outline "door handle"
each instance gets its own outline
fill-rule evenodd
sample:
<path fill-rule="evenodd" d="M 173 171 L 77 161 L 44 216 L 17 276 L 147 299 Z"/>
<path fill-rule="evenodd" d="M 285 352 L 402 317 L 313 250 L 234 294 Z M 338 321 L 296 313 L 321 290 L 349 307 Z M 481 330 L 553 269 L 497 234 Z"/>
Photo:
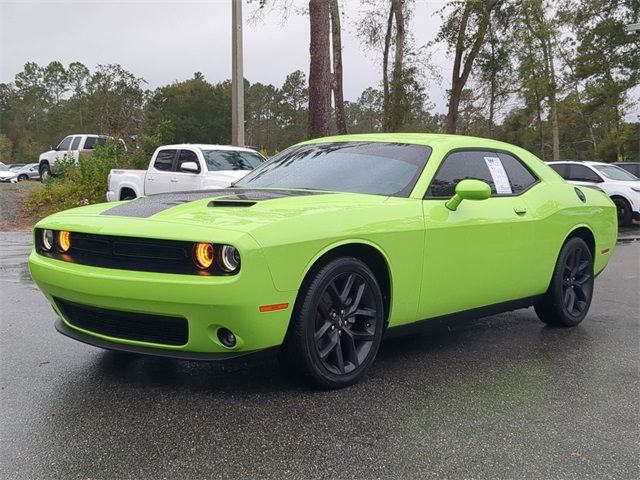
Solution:
<path fill-rule="evenodd" d="M 170 179 L 170 182 L 175 183 L 179 182 L 178 181 L 178 179 L 174 177 Z"/>
<path fill-rule="evenodd" d="M 148 177 L 150 176 L 146 177 L 147 181 L 150 181 L 151 182 L 155 180 L 155 177 Z"/>
<path fill-rule="evenodd" d="M 516 214 L 521 216 L 526 214 L 527 213 L 527 209 L 526 207 L 522 205 L 519 205 L 514 207 L 514 211 Z"/>

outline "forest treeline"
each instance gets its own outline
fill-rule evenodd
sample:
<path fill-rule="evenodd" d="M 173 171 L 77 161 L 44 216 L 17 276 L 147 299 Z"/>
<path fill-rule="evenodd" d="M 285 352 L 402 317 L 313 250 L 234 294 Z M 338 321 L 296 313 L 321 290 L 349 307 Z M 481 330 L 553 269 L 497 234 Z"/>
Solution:
<path fill-rule="evenodd" d="M 638 21 L 640 0 L 472 0 L 448 2 L 434 18 L 435 40 L 427 45 L 417 45 L 411 32 L 415 21 L 414 0 L 360 0 L 360 16 L 349 26 L 359 33 L 361 47 L 380 62 L 380 76 L 357 98 L 343 101 L 342 80 L 343 70 L 341 32 L 345 21 L 339 0 L 310 0 L 306 14 L 310 21 L 311 47 L 309 78 L 300 70 L 294 71 L 278 86 L 245 80 L 246 143 L 271 154 L 301 140 L 328 133 L 399 132 L 443 132 L 490 137 L 519 145 L 546 159 L 640 160 L 640 128 L 637 99 L 640 76 L 640 36 L 627 33 L 624 26 Z M 78 61 L 65 66 L 56 60 L 44 66 L 29 61 L 10 83 L 0 84 L 0 152 L 3 162 L 30 162 L 69 133 L 97 133 L 122 137 L 130 148 L 148 152 L 161 143 L 229 143 L 231 139 L 231 82 L 210 83 L 197 71 L 192 78 L 150 90 L 144 79 L 116 64 L 98 65 L 93 71 Z M 445 46 L 453 61 L 452 70 L 434 79 L 429 52 Z M 427 93 L 430 82 L 439 82 L 448 95 L 448 112 L 436 113 Z M 266 21 L 290 7 L 288 0 L 260 0 L 256 11 Z"/>

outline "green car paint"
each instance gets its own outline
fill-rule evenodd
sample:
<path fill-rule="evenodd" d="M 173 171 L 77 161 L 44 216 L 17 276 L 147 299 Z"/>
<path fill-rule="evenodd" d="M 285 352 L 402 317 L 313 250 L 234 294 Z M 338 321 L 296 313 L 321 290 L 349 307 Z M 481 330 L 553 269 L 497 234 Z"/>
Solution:
<path fill-rule="evenodd" d="M 429 146 L 430 156 L 408 197 L 329 192 L 259 201 L 249 206 L 211 208 L 209 203 L 222 195 L 212 190 L 205 198 L 178 204 L 141 219 L 102 213 L 126 202 L 90 205 L 58 213 L 41 220 L 35 229 L 64 230 L 89 234 L 227 244 L 238 248 L 242 261 L 238 274 L 230 276 L 202 276 L 103 268 L 50 258 L 33 250 L 28 261 L 32 276 L 68 328 L 114 344 L 208 354 L 246 353 L 280 345 L 285 337 L 296 299 L 306 276 L 325 254 L 355 245 L 383 258 L 389 280 L 388 324 L 391 328 L 427 319 L 543 294 L 547 290 L 558 255 L 565 240 L 576 232 L 593 239 L 594 273 L 604 270 L 616 244 L 617 225 L 615 206 L 603 192 L 583 187 L 584 203 L 571 186 L 533 154 L 512 145 L 486 139 L 449 135 L 411 134 L 371 134 L 339 136 L 313 140 L 299 145 L 348 142 L 375 142 Z M 486 184 L 468 179 L 460 182 L 454 198 L 425 198 L 425 194 L 443 160 L 449 153 L 466 149 L 509 153 L 522 161 L 539 180 L 519 195 L 486 196 Z M 105 336 L 70 324 L 57 307 L 54 298 L 112 310 L 184 317 L 188 322 L 188 342 L 177 346 Z M 238 341 L 234 348 L 226 348 L 216 336 L 219 328 L 232 330 Z M 285 310 L 261 311 L 260 306 L 287 304 Z"/>

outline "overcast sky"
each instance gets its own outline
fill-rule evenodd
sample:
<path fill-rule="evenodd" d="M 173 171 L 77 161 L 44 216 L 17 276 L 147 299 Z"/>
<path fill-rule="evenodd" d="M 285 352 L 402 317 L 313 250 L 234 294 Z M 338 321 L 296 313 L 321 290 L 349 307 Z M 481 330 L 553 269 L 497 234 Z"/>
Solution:
<path fill-rule="evenodd" d="M 136 75 L 144 78 L 151 89 L 173 82 L 191 78 L 196 71 L 201 71 L 210 82 L 217 82 L 231 77 L 231 0 L 174 1 L 160 0 L 114 1 L 60 1 L 0 0 L 1 33 L 0 82 L 10 82 L 28 60 L 43 65 L 57 59 L 66 66 L 72 61 L 80 61 L 92 69 L 98 64 L 117 63 Z M 249 22 L 248 18 L 255 7 L 244 3 L 244 76 L 251 82 L 271 83 L 280 87 L 287 74 L 298 69 L 309 72 L 309 30 L 307 17 L 293 12 L 285 22 L 277 11 L 268 13 L 261 22 Z M 360 0 L 343 0 L 343 55 L 345 100 L 355 100 L 366 87 L 379 85 L 381 77 L 379 59 L 361 46 L 355 27 L 360 14 Z M 410 27 L 418 46 L 433 39 L 441 20 L 435 13 L 446 2 L 437 0 L 416 0 Z M 438 112 L 445 112 L 445 91 L 449 84 L 451 61 L 444 48 L 432 51 L 428 69 L 442 74 L 442 83 L 430 79 L 428 87 L 429 98 Z M 294 0 L 294 5 L 303 8 L 308 4 L 308 0 Z M 638 107 L 628 118 L 637 121 Z"/>

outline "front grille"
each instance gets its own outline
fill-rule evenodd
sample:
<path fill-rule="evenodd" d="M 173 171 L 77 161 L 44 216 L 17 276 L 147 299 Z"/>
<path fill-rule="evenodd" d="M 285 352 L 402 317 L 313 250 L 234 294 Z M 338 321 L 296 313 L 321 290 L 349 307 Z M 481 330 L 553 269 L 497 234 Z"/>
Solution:
<path fill-rule="evenodd" d="M 55 302 L 67 321 L 72 325 L 85 330 L 115 338 L 171 345 L 185 345 L 188 340 L 188 323 L 185 318 L 118 311 L 79 304 L 56 298 Z"/>

